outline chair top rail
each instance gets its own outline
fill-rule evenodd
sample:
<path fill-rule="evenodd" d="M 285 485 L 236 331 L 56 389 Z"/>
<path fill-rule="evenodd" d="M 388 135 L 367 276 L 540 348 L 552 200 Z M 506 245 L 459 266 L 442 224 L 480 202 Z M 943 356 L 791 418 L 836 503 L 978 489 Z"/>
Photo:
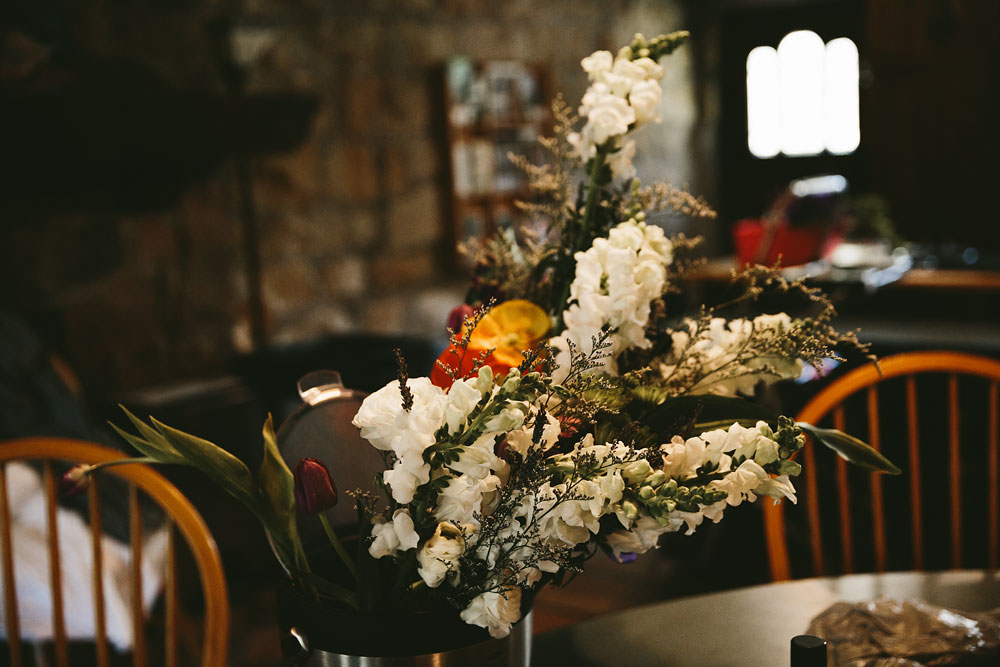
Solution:
<path fill-rule="evenodd" d="M 144 464 L 133 464 L 112 467 L 104 471 L 130 482 L 154 499 L 171 517 L 183 535 L 199 567 L 202 588 L 205 593 L 205 644 L 203 648 L 203 665 L 224 665 L 226 661 L 229 624 L 229 616 L 224 572 L 218 548 L 204 520 L 187 498 L 159 472 Z M 98 444 L 68 438 L 46 437 L 29 437 L 0 442 L 0 463 L 18 460 L 56 460 L 92 464 L 124 458 L 126 454 L 118 450 Z"/>
<path fill-rule="evenodd" d="M 949 351 L 928 351 L 903 353 L 887 357 L 876 364 L 868 364 L 852 370 L 817 394 L 796 418 L 800 421 L 815 423 L 829 413 L 831 409 L 859 390 L 883 380 L 917 373 L 932 372 L 954 373 L 979 376 L 985 378 L 1000 379 L 1000 361 L 972 354 Z"/>

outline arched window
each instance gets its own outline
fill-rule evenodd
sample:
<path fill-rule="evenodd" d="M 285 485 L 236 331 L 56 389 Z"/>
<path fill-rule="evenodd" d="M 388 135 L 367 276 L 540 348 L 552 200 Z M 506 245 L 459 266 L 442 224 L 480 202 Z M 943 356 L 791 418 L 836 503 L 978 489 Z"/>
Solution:
<path fill-rule="evenodd" d="M 753 155 L 760 158 L 774 157 L 780 153 L 791 157 L 817 155 L 825 150 L 832 154 L 842 155 L 854 152 L 860 144 L 860 131 L 858 97 L 859 59 L 856 44 L 848 38 L 834 39 L 825 45 L 816 32 L 799 30 L 786 34 L 776 49 L 764 46 L 751 49 L 746 61 L 747 117 L 747 145 Z"/>

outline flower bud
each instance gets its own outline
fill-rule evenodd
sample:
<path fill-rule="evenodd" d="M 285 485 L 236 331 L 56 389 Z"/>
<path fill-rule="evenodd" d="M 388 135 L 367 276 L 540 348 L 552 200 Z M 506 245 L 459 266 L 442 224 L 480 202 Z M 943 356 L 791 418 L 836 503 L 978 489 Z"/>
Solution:
<path fill-rule="evenodd" d="M 647 478 L 646 483 L 655 488 L 660 486 L 666 481 L 666 477 L 665 473 L 661 470 L 657 470 Z"/>
<path fill-rule="evenodd" d="M 638 496 L 644 500 L 647 500 L 654 496 L 654 490 L 649 486 L 643 486 L 639 489 Z"/>
<path fill-rule="evenodd" d="M 92 482 L 90 474 L 94 466 L 86 464 L 78 464 L 65 473 L 60 480 L 58 486 L 58 493 L 60 497 L 67 497 L 80 494 L 87 490 Z"/>
<path fill-rule="evenodd" d="M 635 504 L 630 501 L 625 500 L 622 504 L 622 508 L 625 514 L 626 518 L 632 521 L 636 520 L 639 516 L 639 512 L 638 508 Z"/>
<path fill-rule="evenodd" d="M 303 458 L 296 466 L 294 472 L 294 488 L 297 505 L 307 513 L 318 514 L 335 506 L 338 501 L 336 486 L 326 466 L 320 461 L 314 458 Z"/>
<path fill-rule="evenodd" d="M 450 311 L 447 322 L 447 326 L 450 331 L 457 333 L 462 331 L 463 325 L 466 319 L 474 314 L 474 307 L 464 303 L 457 306 Z"/>

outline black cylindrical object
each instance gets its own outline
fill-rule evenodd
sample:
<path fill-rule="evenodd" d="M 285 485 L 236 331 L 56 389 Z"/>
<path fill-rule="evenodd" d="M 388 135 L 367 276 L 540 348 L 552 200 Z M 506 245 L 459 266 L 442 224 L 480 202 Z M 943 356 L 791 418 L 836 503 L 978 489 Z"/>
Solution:
<path fill-rule="evenodd" d="M 790 667 L 827 667 L 827 642 L 823 639 L 814 635 L 799 635 L 792 638 L 790 646 L 791 656 Z"/>

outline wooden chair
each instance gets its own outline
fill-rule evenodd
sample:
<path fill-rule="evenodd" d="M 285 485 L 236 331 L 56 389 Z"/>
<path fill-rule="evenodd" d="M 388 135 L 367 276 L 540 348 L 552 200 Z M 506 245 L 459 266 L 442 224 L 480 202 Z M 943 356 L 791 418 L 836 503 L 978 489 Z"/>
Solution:
<path fill-rule="evenodd" d="M 832 416 L 832 426 L 864 438 L 903 469 L 903 475 L 889 478 L 854 470 L 841 458 L 811 443 L 803 450 L 800 507 L 764 503 L 764 523 L 771 574 L 775 582 L 793 577 L 786 523 L 793 512 L 806 515 L 809 558 L 795 558 L 796 570 L 810 560 L 814 577 L 836 573 L 824 546 L 822 526 L 838 524 L 840 573 L 849 573 L 857 569 L 856 553 L 868 538 L 855 539 L 853 523 L 871 523 L 872 553 L 864 566 L 879 571 L 890 569 L 939 569 L 924 554 L 932 548 L 952 569 L 970 565 L 963 559 L 963 548 L 979 547 L 986 536 L 986 557 L 974 565 L 998 567 L 998 473 L 998 388 L 1000 361 L 976 355 L 941 350 L 900 354 L 881 359 L 878 368 L 871 364 L 850 371 L 822 390 L 799 413 L 798 420 L 818 425 Z M 912 546 L 912 562 L 900 562 L 900 544 L 905 545 L 907 532 Z M 825 459 L 835 458 L 833 481 L 821 478 Z M 858 498 L 870 495 L 870 511 L 858 512 Z M 967 524 L 974 519 L 973 528 L 963 533 L 963 515 Z M 927 485 L 927 478 L 940 479 L 940 486 Z M 886 503 L 893 505 L 887 526 Z M 929 458 L 940 451 L 940 465 Z M 940 537 L 926 537 L 930 531 L 941 531 Z M 893 535 L 891 553 L 887 530 Z M 939 512 L 928 519 L 927 510 Z M 869 485 L 867 495 L 860 487 Z"/>
<path fill-rule="evenodd" d="M 229 617 L 225 580 L 217 547 L 200 515 L 175 486 L 150 467 L 141 463 L 110 467 L 97 473 L 88 491 L 93 572 L 92 586 L 96 664 L 105 667 L 111 663 L 105 622 L 104 575 L 102 566 L 101 512 L 97 489 L 103 475 L 115 475 L 127 483 L 131 559 L 130 563 L 133 665 L 146 665 L 149 658 L 146 617 L 143 611 L 143 581 L 142 572 L 143 532 L 140 505 L 140 491 L 164 510 L 168 520 L 166 566 L 164 581 L 165 613 L 165 653 L 162 663 L 172 667 L 179 662 L 177 638 L 179 616 L 175 535 L 178 529 L 185 540 L 199 572 L 204 601 L 204 621 L 200 663 L 206 667 L 226 665 Z M 60 438 L 27 438 L 0 443 L 0 558 L 6 615 L 5 622 L 11 665 L 20 665 L 25 646 L 20 636 L 14 566 L 10 504 L 6 463 L 16 461 L 41 461 L 47 528 L 48 561 L 50 582 L 55 666 L 65 667 L 69 659 L 63 604 L 63 584 L 60 563 L 60 540 L 52 539 L 57 523 L 57 476 L 53 463 L 57 461 L 92 464 L 122 458 L 122 452 L 96 444 Z"/>

